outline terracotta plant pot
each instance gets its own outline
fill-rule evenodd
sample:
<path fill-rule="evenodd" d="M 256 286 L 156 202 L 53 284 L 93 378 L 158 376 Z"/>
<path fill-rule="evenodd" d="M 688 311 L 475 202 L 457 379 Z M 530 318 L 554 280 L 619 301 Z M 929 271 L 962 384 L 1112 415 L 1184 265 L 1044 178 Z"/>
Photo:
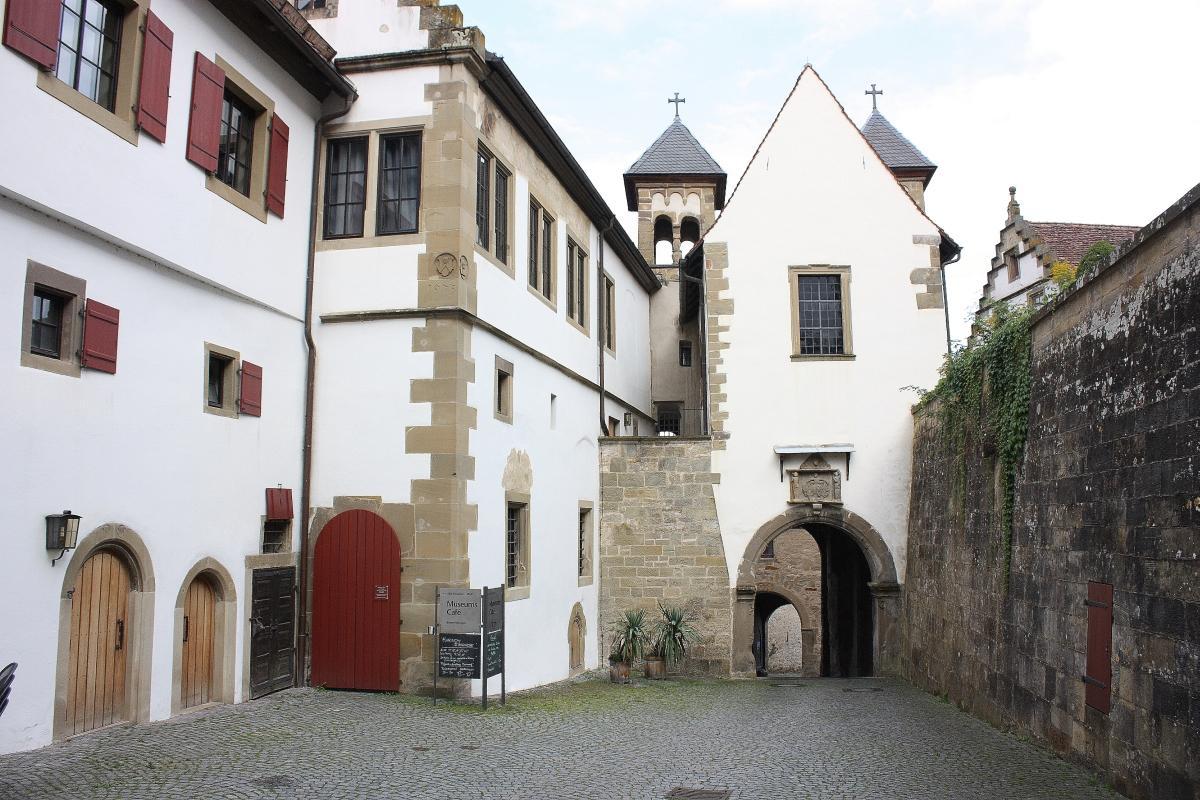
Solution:
<path fill-rule="evenodd" d="M 656 680 L 664 679 L 666 675 L 666 662 L 663 657 L 649 656 L 645 658 L 644 667 L 644 674 L 647 679 Z"/>
<path fill-rule="evenodd" d="M 610 660 L 610 681 L 616 683 L 628 683 L 630 679 L 630 664 L 626 662 Z"/>

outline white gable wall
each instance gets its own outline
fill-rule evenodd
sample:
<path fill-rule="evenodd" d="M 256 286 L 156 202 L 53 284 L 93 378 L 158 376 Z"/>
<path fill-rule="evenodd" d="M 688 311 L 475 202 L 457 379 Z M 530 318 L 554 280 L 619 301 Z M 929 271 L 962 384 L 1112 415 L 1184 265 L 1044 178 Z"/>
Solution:
<path fill-rule="evenodd" d="M 707 240 L 729 243 L 728 294 L 734 302 L 724 354 L 728 447 L 714 456 L 714 469 L 722 473 L 716 500 L 732 579 L 748 542 L 761 524 L 787 509 L 787 484 L 781 481 L 773 446 L 851 443 L 855 448 L 847 481 L 843 456 L 829 457 L 832 464 L 843 469 L 843 505 L 870 522 L 890 545 L 899 575 L 903 575 L 912 422 L 910 408 L 917 398 L 904 386 L 932 387 L 945 350 L 943 309 L 917 310 L 916 294 L 925 289 L 910 282 L 911 270 L 930 266 L 930 246 L 913 244 L 913 235 L 938 235 L 938 229 L 918 209 L 855 128 L 814 71 L 806 71 L 768 140 Z M 850 302 L 854 360 L 792 360 L 790 265 L 847 265 L 851 267 Z"/>

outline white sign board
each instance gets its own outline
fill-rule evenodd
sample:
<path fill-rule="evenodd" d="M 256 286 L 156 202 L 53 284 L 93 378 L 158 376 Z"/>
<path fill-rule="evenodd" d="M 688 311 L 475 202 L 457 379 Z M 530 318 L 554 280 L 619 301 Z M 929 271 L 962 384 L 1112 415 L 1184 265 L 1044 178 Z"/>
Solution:
<path fill-rule="evenodd" d="M 447 633 L 480 634 L 482 603 L 480 589 L 457 589 L 439 588 L 437 592 L 437 610 L 436 621 L 439 633 Z"/>

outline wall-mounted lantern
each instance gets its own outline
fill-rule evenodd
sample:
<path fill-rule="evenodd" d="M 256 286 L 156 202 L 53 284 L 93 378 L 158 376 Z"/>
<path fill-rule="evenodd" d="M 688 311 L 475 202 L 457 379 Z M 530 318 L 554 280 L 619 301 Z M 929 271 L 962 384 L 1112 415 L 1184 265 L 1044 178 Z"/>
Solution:
<path fill-rule="evenodd" d="M 52 560 L 52 566 L 65 555 L 66 551 L 73 549 L 77 546 L 79 528 L 81 517 L 74 514 L 68 509 L 59 514 L 46 515 L 46 550 L 61 550 L 60 555 Z"/>

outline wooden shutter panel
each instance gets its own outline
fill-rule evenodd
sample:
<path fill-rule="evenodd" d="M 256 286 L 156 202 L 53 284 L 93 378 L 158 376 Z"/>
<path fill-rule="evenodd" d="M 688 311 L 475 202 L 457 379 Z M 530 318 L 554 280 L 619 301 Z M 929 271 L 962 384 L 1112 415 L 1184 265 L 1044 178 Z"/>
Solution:
<path fill-rule="evenodd" d="M 271 122 L 271 138 L 268 165 L 267 190 L 267 210 L 283 219 L 286 187 L 286 181 L 289 128 L 277 115 L 273 115 Z"/>
<path fill-rule="evenodd" d="M 225 76 L 223 71 L 197 51 L 195 58 L 192 92 L 192 104 L 190 117 L 186 158 L 199 166 L 207 172 L 215 172 L 217 168 Z"/>
<path fill-rule="evenodd" d="M 85 302 L 85 314 L 81 363 L 83 367 L 106 372 L 112 374 L 116 374 L 119 319 L 119 310 L 90 299 Z"/>
<path fill-rule="evenodd" d="M 243 361 L 241 369 L 239 400 L 239 409 L 242 414 L 256 417 L 261 416 L 262 377 L 262 367 L 250 362 Z"/>
<path fill-rule="evenodd" d="M 61 18 L 61 0 L 7 0 L 3 37 L 3 44 L 30 59 L 46 70 L 51 70 L 55 67 Z"/>
<path fill-rule="evenodd" d="M 146 16 L 144 44 L 136 120 L 137 125 L 149 135 L 161 142 L 165 142 L 166 136 L 173 40 L 173 32 L 150 10 Z"/>
<path fill-rule="evenodd" d="M 1109 713 L 1111 701 L 1111 664 L 1113 587 L 1109 584 L 1088 582 L 1087 613 L 1087 640 L 1085 686 L 1085 703 L 1103 713 Z"/>
<path fill-rule="evenodd" d="M 293 518 L 292 490 L 288 488 L 266 488 L 267 514 L 267 520 L 289 520 Z"/>

